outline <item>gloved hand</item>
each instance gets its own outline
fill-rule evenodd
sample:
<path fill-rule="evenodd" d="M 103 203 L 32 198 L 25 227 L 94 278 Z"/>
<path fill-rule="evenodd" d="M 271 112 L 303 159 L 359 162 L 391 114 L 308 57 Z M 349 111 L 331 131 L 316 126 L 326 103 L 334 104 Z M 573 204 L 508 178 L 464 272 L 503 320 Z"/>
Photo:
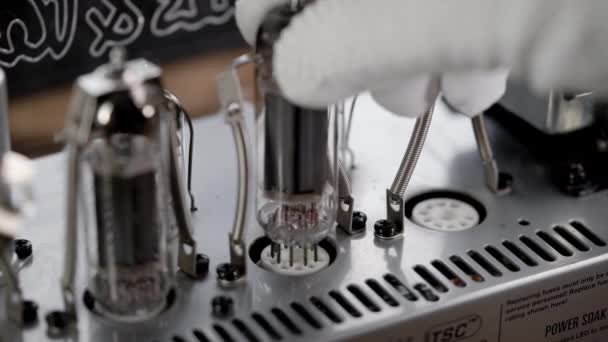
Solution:
<path fill-rule="evenodd" d="M 546 90 L 553 88 L 607 90 L 608 58 L 604 57 L 608 39 L 608 25 L 603 25 L 603 17 L 608 11 L 608 3 L 602 0 L 461 0 L 457 1 L 429 0 L 318 0 L 297 16 L 285 30 L 276 45 L 274 66 L 278 83 L 286 96 L 296 103 L 311 106 L 324 106 L 368 89 L 382 105 L 395 112 L 408 115 L 418 115 L 424 111 L 438 90 L 442 90 L 449 103 L 465 113 L 473 114 L 486 108 L 503 94 L 507 68 L 517 78 L 527 81 L 536 90 Z M 288 0 L 239 0 L 237 4 L 237 21 L 245 38 L 253 44 L 257 28 L 269 8 Z"/>

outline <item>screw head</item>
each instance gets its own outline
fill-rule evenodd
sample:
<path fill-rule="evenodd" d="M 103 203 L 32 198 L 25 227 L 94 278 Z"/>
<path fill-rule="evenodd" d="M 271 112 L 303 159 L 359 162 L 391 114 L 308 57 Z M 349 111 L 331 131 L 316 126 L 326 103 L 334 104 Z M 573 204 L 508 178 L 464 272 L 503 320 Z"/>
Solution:
<path fill-rule="evenodd" d="M 217 266 L 216 271 L 218 279 L 222 281 L 233 282 L 241 278 L 243 274 L 241 267 L 237 265 L 230 263 L 223 263 Z"/>
<path fill-rule="evenodd" d="M 384 219 L 378 221 L 374 224 L 374 228 L 375 234 L 378 237 L 382 239 L 389 239 L 394 238 L 398 235 L 397 232 L 397 228 L 395 224 L 394 223 Z"/>
<path fill-rule="evenodd" d="M 557 165 L 554 169 L 554 176 L 558 186 L 569 195 L 576 196 L 583 196 L 592 192 L 599 186 L 593 182 L 587 171 L 587 168 L 584 162 L 575 161 L 573 162 L 564 163 Z"/>
<path fill-rule="evenodd" d="M 85 290 L 83 294 L 83 301 L 85 305 L 89 310 L 93 311 L 95 308 L 95 299 L 94 297 L 89 290 Z"/>
<path fill-rule="evenodd" d="M 32 243 L 28 240 L 24 239 L 17 239 L 15 240 L 14 241 L 14 251 L 18 258 L 21 260 L 25 259 L 32 255 L 33 249 Z"/>
<path fill-rule="evenodd" d="M 229 316 L 233 314 L 234 308 L 234 303 L 231 297 L 223 296 L 217 296 L 212 299 L 211 305 L 212 309 L 212 314 L 216 317 L 220 318 L 224 318 Z"/>
<path fill-rule="evenodd" d="M 352 224 L 352 228 L 355 230 L 362 230 L 366 228 L 367 218 L 366 214 L 360 211 L 355 211 L 353 214 Z"/>
<path fill-rule="evenodd" d="M 30 325 L 34 323 L 38 320 L 38 306 L 36 302 L 29 300 L 24 300 L 22 304 L 22 319 L 24 324 L 26 325 Z"/>
<path fill-rule="evenodd" d="M 45 319 L 49 327 L 54 330 L 60 332 L 64 332 L 68 326 L 70 321 L 70 317 L 66 312 L 60 311 L 53 311 L 46 315 Z"/>
<path fill-rule="evenodd" d="M 509 173 L 504 172 L 500 172 L 499 175 L 499 189 L 509 189 L 512 187 L 514 180 L 513 181 L 513 176 Z"/>
<path fill-rule="evenodd" d="M 210 260 L 208 256 L 204 254 L 197 254 L 196 259 L 196 270 L 197 276 L 201 278 L 206 276 L 207 275 L 209 270 Z"/>

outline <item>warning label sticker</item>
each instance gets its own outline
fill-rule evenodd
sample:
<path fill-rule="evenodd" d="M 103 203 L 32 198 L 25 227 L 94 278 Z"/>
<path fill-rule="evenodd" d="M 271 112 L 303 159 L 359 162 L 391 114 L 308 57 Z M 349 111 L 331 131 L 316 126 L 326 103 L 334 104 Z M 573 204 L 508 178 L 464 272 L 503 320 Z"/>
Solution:
<path fill-rule="evenodd" d="M 596 341 L 603 340 L 602 336 L 608 340 L 608 272 L 595 272 L 595 273 L 542 288 L 536 291 L 526 293 L 507 299 L 501 306 L 501 341 L 507 341 L 513 340 L 562 342 L 573 341 Z"/>

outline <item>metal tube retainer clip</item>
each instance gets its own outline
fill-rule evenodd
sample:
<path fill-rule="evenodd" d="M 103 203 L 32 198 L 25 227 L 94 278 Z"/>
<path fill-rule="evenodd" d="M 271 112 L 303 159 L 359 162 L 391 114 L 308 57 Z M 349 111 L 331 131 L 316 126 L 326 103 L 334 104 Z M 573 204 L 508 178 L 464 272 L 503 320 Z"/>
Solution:
<path fill-rule="evenodd" d="M 218 93 L 221 107 L 225 117 L 225 122 L 231 127 L 235 144 L 238 168 L 238 184 L 237 203 L 234 222 L 232 231 L 229 235 L 230 263 L 225 263 L 218 266 L 218 282 L 224 286 L 231 286 L 246 278 L 246 247 L 244 239 L 247 222 L 248 204 L 250 200 L 250 180 L 251 176 L 249 144 L 243 115 L 244 105 L 244 98 L 242 92 L 242 87 L 238 75 L 238 68 L 255 62 L 254 56 L 246 54 L 235 59 L 227 70 L 218 75 L 217 80 Z"/>

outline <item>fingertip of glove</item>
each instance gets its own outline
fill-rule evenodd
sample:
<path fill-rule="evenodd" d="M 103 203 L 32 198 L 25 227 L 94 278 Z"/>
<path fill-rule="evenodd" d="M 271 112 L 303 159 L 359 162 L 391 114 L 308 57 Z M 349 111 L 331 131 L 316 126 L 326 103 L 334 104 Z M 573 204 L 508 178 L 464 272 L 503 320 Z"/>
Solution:
<path fill-rule="evenodd" d="M 444 98 L 448 105 L 457 111 L 469 117 L 473 117 L 486 110 L 501 99 L 505 93 L 508 75 L 508 71 L 503 69 L 499 69 L 488 71 L 454 72 L 444 74 L 441 81 L 441 90 Z"/>
<path fill-rule="evenodd" d="M 246 42 L 252 46 L 254 46 L 259 28 L 263 21 L 266 14 L 273 8 L 279 5 L 287 2 L 287 0 L 265 0 L 261 1 L 257 0 L 237 0 L 235 7 L 235 17 L 237 26 Z"/>
<path fill-rule="evenodd" d="M 423 75 L 425 76 L 414 77 L 410 79 L 392 82 L 387 82 L 384 89 L 372 91 L 372 96 L 377 103 L 392 113 L 402 116 L 415 118 L 428 111 L 435 102 L 439 92 L 439 81 L 430 75 Z"/>

